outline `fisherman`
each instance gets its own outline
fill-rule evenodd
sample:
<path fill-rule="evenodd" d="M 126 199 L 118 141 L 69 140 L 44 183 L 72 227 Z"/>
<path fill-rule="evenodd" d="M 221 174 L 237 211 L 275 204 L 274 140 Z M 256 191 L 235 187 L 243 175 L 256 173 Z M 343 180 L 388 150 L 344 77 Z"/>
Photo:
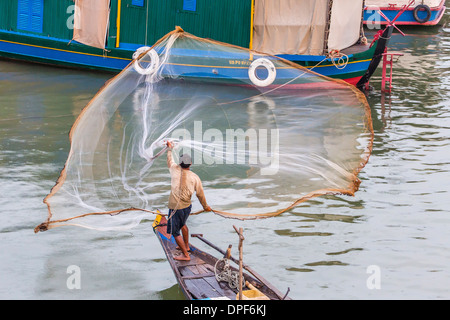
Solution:
<path fill-rule="evenodd" d="M 180 164 L 178 165 L 173 161 L 172 152 L 173 147 L 172 143 L 168 141 L 167 163 L 171 176 L 171 191 L 168 205 L 169 211 L 169 215 L 167 227 L 167 233 L 172 234 L 179 248 L 184 253 L 180 256 L 175 256 L 174 259 L 179 260 L 190 260 L 189 252 L 189 232 L 186 223 L 191 211 L 192 206 L 191 201 L 192 196 L 195 191 L 198 198 L 205 211 L 212 211 L 206 201 L 201 181 L 197 174 L 191 171 L 190 167 L 192 163 L 190 155 L 184 154 L 179 159 Z"/>

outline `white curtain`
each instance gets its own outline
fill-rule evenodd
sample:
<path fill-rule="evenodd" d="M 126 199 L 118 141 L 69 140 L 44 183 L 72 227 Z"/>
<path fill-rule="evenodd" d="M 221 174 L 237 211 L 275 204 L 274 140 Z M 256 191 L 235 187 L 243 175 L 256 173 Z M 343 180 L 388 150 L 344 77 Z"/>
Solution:
<path fill-rule="evenodd" d="M 328 40 L 328 51 L 337 50 L 341 50 L 349 47 L 356 43 L 359 39 L 361 30 L 361 21 L 363 5 L 363 0 L 333 0 L 329 33 Z"/>
<path fill-rule="evenodd" d="M 254 28 L 252 49 L 266 53 L 273 54 L 294 54 L 317 55 L 322 54 L 324 49 L 324 38 L 327 15 L 328 0 L 255 0 Z"/>
<path fill-rule="evenodd" d="M 107 31 L 109 22 L 110 0 L 75 0 L 74 25 L 74 31 L 73 40 L 91 46 L 103 49 L 105 48 Z"/>

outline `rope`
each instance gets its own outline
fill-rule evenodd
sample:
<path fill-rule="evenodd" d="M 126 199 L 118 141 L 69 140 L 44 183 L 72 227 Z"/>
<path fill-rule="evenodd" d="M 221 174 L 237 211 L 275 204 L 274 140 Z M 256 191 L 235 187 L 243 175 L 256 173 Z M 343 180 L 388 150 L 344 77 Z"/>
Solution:
<path fill-rule="evenodd" d="M 214 269 L 216 279 L 220 282 L 222 281 L 227 282 L 230 288 L 234 289 L 238 288 L 239 284 L 239 274 L 237 271 L 233 271 L 230 266 L 227 258 L 223 258 L 221 259 L 216 261 Z M 244 284 L 244 279 L 242 280 L 243 284 Z"/>
<path fill-rule="evenodd" d="M 349 57 L 345 54 L 342 53 L 338 50 L 332 50 L 329 54 L 329 58 L 330 58 L 333 64 L 337 69 L 341 70 L 345 69 L 349 61 Z M 336 61 L 337 58 L 337 63 Z"/>
<path fill-rule="evenodd" d="M 277 216 L 295 207 L 301 203 L 318 196 L 342 194 L 353 196 L 359 185 L 359 179 L 356 178 L 356 182 L 351 190 L 335 189 L 324 189 L 312 192 L 300 198 L 287 207 L 274 212 L 255 214 L 239 214 L 222 211 L 211 209 L 214 214 L 227 218 L 231 218 L 241 220 L 247 220 L 262 219 Z M 70 218 L 45 222 L 37 226 L 34 230 L 35 233 L 53 228 L 59 226 L 52 224 L 68 222 L 75 219 L 93 215 L 115 215 L 131 211 L 139 211 L 162 215 L 163 216 L 169 216 L 158 211 L 154 211 L 145 209 L 135 208 L 131 208 L 102 212 L 89 213 Z M 203 210 L 200 210 L 189 215 L 197 215 L 207 211 Z"/>

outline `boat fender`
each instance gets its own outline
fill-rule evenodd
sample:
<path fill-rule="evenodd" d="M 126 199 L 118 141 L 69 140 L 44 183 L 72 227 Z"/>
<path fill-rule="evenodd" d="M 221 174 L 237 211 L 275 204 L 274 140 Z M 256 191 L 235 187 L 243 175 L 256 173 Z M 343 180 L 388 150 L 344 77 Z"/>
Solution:
<path fill-rule="evenodd" d="M 136 71 L 141 74 L 144 75 L 148 75 L 152 73 L 156 70 L 159 65 L 159 57 L 157 53 L 153 48 L 152 50 L 148 51 L 144 57 L 148 56 L 150 57 L 150 61 L 149 65 L 145 68 L 141 66 L 140 61 L 141 59 L 137 59 L 135 60 L 133 65 Z M 133 54 L 133 58 L 135 57 L 135 53 L 136 54 L 138 58 L 142 52 L 138 53 L 140 48 Z"/>
<path fill-rule="evenodd" d="M 276 69 L 274 65 L 269 59 L 265 58 L 260 58 L 255 60 L 254 60 L 249 67 L 248 72 L 249 77 L 253 84 L 254 84 L 260 87 L 265 87 L 273 83 L 276 77 Z M 263 79 L 260 79 L 256 74 L 256 69 L 259 67 L 263 67 L 267 70 L 268 74 L 267 78 Z"/>
<path fill-rule="evenodd" d="M 425 5 L 419 5 L 414 8 L 413 13 L 414 19 L 419 23 L 425 23 L 429 21 L 431 17 L 431 10 L 429 6 Z M 424 9 L 425 10 L 427 14 L 425 18 L 421 19 L 420 17 L 419 19 L 418 12 Z"/>

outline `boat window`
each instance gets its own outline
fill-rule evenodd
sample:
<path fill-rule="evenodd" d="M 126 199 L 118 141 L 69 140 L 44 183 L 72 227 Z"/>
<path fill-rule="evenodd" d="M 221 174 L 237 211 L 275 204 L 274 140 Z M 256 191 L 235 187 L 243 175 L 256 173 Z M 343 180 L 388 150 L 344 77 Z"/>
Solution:
<path fill-rule="evenodd" d="M 144 5 L 144 0 L 132 0 L 132 5 L 137 6 L 143 7 Z"/>
<path fill-rule="evenodd" d="M 196 0 L 183 0 L 183 10 L 188 11 L 196 11 Z"/>
<path fill-rule="evenodd" d="M 18 8 L 17 29 L 31 32 L 42 33 L 43 25 L 43 0 L 18 0 Z"/>

